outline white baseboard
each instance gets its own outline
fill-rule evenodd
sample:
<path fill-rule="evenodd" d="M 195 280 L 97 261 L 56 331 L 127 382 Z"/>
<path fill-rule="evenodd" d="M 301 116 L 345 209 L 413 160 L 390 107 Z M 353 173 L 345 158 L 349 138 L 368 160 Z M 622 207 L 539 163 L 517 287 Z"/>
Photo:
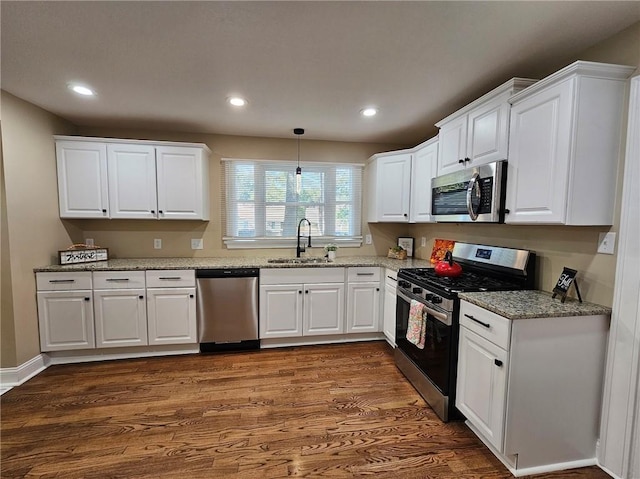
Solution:
<path fill-rule="evenodd" d="M 22 384 L 46 369 L 49 365 L 48 358 L 42 354 L 39 355 L 16 367 L 10 368 L 0 368 L 0 395 L 5 393 L 13 387 L 18 386 Z"/>
<path fill-rule="evenodd" d="M 597 466 L 613 478 L 616 479 L 624 479 L 620 476 L 619 476 L 604 466 L 598 462 Z"/>
<path fill-rule="evenodd" d="M 283 338 L 278 338 L 260 339 L 260 345 L 261 349 L 298 346 L 336 344 L 343 343 L 367 341 L 382 340 L 386 339 L 382 333 L 377 332 L 373 333 L 363 333 L 344 335 L 326 335 Z"/>

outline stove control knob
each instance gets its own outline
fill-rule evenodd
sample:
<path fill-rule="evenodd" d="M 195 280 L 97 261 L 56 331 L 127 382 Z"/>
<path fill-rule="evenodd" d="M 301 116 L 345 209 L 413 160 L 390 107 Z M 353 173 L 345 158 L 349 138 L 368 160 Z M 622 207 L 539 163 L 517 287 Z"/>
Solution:
<path fill-rule="evenodd" d="M 425 299 L 429 301 L 433 301 L 433 300 L 435 296 L 432 294 L 428 293 L 425 295 Z"/>
<path fill-rule="evenodd" d="M 411 286 L 411 285 L 412 284 L 407 281 L 406 281 L 401 280 L 397 283 L 399 287 L 403 288 L 407 288 Z"/>
<path fill-rule="evenodd" d="M 443 303 L 442 302 L 442 298 L 434 295 L 432 299 L 430 300 L 435 304 Z"/>
<path fill-rule="evenodd" d="M 412 290 L 412 293 L 416 294 L 420 294 L 422 292 L 422 288 L 418 287 L 414 287 Z"/>

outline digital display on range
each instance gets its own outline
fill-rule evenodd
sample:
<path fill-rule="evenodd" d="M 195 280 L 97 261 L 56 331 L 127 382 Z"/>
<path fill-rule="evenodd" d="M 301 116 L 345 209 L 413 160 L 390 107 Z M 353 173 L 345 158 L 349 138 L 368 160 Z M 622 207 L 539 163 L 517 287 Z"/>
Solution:
<path fill-rule="evenodd" d="M 490 249 L 484 249 L 478 248 L 476 251 L 475 257 L 483 259 L 488 260 L 491 258 L 492 250 Z"/>

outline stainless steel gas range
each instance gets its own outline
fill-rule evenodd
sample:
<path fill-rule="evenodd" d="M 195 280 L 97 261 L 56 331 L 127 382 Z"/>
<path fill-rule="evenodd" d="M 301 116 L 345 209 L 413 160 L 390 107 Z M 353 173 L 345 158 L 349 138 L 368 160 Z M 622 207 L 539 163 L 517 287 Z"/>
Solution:
<path fill-rule="evenodd" d="M 452 259 L 463 267 L 463 274 L 456 278 L 437 276 L 432 268 L 401 269 L 398 273 L 396 313 L 396 336 L 395 363 L 425 400 L 443 421 L 456 418 L 460 415 L 455 406 L 455 396 L 459 319 L 459 302 L 458 293 L 465 292 L 533 289 L 535 276 L 535 253 L 525 250 L 464 243 L 455 243 Z M 416 311 L 421 315 L 421 325 L 420 339 L 416 342 Z"/>

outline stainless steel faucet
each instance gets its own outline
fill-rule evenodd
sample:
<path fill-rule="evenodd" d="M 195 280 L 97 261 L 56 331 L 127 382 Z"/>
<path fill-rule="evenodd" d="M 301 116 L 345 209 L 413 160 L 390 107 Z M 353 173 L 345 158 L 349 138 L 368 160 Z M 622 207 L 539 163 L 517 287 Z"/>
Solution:
<path fill-rule="evenodd" d="M 301 226 L 304 221 L 306 221 L 308 225 L 309 229 L 309 233 L 307 237 L 308 239 L 308 247 L 311 247 L 311 224 L 309 220 L 303 217 L 298 224 L 297 233 L 297 240 L 296 257 L 300 258 L 302 252 L 305 252 L 305 245 L 300 245 L 301 233 Z"/>

